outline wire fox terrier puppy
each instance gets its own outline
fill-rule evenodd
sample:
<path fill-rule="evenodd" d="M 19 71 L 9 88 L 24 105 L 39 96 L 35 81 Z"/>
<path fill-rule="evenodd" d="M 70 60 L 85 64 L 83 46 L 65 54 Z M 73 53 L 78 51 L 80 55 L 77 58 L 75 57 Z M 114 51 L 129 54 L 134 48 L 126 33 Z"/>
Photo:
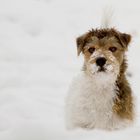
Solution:
<path fill-rule="evenodd" d="M 81 52 L 84 57 L 84 63 L 83 70 L 73 81 L 70 87 L 67 99 L 66 100 L 66 121 L 68 128 L 77 128 L 75 127 L 91 129 L 96 128 L 111 130 L 117 129 L 124 128 L 130 125 L 133 121 L 134 116 L 133 109 L 133 103 L 132 92 L 129 84 L 126 78 L 126 72 L 127 66 L 126 57 L 125 53 L 131 40 L 131 36 L 128 34 L 120 32 L 113 28 L 107 28 L 103 29 L 94 29 L 77 38 L 77 44 L 78 56 Z"/>

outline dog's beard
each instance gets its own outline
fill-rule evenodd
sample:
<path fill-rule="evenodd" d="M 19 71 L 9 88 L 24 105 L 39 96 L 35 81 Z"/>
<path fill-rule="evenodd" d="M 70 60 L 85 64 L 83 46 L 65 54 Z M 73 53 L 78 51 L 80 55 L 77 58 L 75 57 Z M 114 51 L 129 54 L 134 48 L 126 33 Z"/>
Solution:
<path fill-rule="evenodd" d="M 97 64 L 88 64 L 88 68 L 89 70 L 93 75 L 99 73 L 97 74 L 102 73 L 108 73 L 106 74 L 113 73 L 117 73 L 119 68 L 118 67 L 117 65 L 109 64 L 107 64 L 101 67 L 96 65 Z"/>
<path fill-rule="evenodd" d="M 106 64 L 102 67 L 98 66 L 95 64 L 89 64 L 87 69 L 91 76 L 92 77 L 95 79 L 93 80 L 97 79 L 95 80 L 101 84 L 101 83 L 105 84 L 108 83 L 112 82 L 111 83 L 116 81 L 117 77 L 119 74 L 119 66 L 116 64 Z"/>

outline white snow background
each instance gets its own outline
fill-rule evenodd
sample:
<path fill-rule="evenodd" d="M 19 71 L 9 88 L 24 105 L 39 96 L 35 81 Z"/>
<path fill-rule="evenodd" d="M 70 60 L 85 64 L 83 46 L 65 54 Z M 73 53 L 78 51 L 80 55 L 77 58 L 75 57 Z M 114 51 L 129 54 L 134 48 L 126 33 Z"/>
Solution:
<path fill-rule="evenodd" d="M 140 92 L 140 44 L 140 0 L 67 0 L 0 0 L 0 140 L 126 140 L 140 140 Z M 82 65 L 82 57 L 77 57 L 75 38 L 92 28 L 99 27 L 103 10 L 105 6 L 111 6 L 114 8 L 115 14 L 113 22 L 113 26 L 123 32 L 131 33 L 133 37 L 128 54 L 129 70 L 132 74 L 132 76 L 129 80 L 132 86 L 136 101 L 137 113 L 137 118 L 135 124 L 130 128 L 123 130 L 110 132 L 101 130 L 91 130 L 93 131 L 79 130 L 69 131 L 65 129 L 64 116 L 64 102 L 70 82 L 73 76 L 77 74 L 80 70 Z"/>

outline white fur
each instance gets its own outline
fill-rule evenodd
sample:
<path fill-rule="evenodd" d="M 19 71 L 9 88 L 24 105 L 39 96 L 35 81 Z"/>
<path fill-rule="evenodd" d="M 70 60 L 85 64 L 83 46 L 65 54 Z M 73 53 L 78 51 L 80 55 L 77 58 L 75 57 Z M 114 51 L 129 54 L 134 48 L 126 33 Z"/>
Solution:
<path fill-rule="evenodd" d="M 75 128 L 77 127 L 90 129 L 94 128 L 109 129 L 109 130 L 122 128 L 128 126 L 129 124 L 129 120 L 123 120 L 116 115 L 112 110 L 112 107 L 114 103 L 113 100 L 116 96 L 115 91 L 115 79 L 113 74 L 106 74 L 103 72 L 98 73 L 93 75 L 93 77 L 89 76 L 85 72 L 81 72 L 73 81 L 70 87 L 67 99 L 66 100 L 66 119 L 67 127 L 70 128 Z"/>

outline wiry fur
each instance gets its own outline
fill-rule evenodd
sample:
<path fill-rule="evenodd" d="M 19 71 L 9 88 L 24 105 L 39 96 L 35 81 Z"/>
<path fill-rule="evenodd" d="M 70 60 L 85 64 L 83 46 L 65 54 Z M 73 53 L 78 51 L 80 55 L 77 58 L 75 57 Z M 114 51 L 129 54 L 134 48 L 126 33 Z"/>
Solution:
<path fill-rule="evenodd" d="M 116 37 L 116 38 L 118 41 L 122 46 L 123 47 L 127 47 L 127 46 L 131 39 L 131 36 L 130 35 L 125 33 L 121 33 L 116 30 L 113 28 L 109 29 L 111 28 L 107 28 L 103 29 L 93 29 L 81 36 L 77 38 L 76 42 L 77 42 L 78 51 L 78 55 L 79 55 L 86 43 L 90 42 L 91 38 L 91 37 L 95 36 L 100 39 L 105 38 L 103 37 L 108 37 L 108 38 L 112 37 Z"/>
<path fill-rule="evenodd" d="M 106 28 L 108 29 L 98 29 L 92 30 L 85 34 L 81 36 L 77 39 L 77 44 L 78 54 L 83 53 L 84 57 L 84 68 L 80 75 L 75 78 L 69 90 L 68 96 L 66 102 L 66 114 L 67 126 L 73 128 L 79 127 L 88 129 L 97 128 L 106 129 L 110 130 L 124 128 L 130 125 L 133 121 L 134 116 L 133 109 L 133 103 L 132 92 L 129 84 L 126 78 L 125 74 L 127 66 L 125 52 L 132 37 L 128 34 L 122 33 L 116 30 L 111 28 L 112 29 Z M 96 61 L 98 57 L 103 57 L 107 60 L 104 66 L 104 71 L 99 72 L 100 67 L 96 65 Z M 118 50 L 115 52 L 110 52 L 109 50 L 110 46 L 115 46 Z M 92 54 L 88 51 L 90 47 L 96 49 Z"/>

